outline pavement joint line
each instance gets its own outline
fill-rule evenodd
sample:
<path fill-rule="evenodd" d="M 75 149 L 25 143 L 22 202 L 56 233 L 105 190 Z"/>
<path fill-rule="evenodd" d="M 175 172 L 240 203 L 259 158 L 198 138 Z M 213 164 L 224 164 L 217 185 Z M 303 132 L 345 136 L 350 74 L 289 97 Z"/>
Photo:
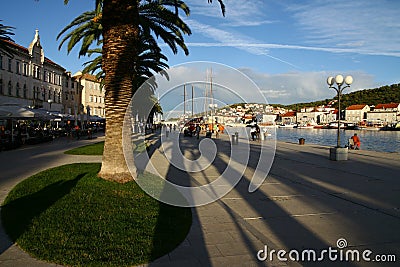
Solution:
<path fill-rule="evenodd" d="M 253 220 L 266 219 L 263 217 L 259 216 L 257 217 L 245 217 L 242 219 L 247 220 Z"/>
<path fill-rule="evenodd" d="M 267 196 L 267 198 L 271 200 L 276 200 L 273 198 L 284 198 L 301 197 L 307 197 L 307 195 L 297 194 L 293 194 L 295 195 L 281 195 Z M 221 199 L 225 200 L 238 200 L 245 199 L 242 197 L 228 197 L 224 198 Z M 311 195 L 308 197 L 314 197 L 317 195 Z"/>
<path fill-rule="evenodd" d="M 339 212 L 321 212 L 319 213 L 313 213 L 299 214 L 295 214 L 289 215 L 292 217 L 301 217 L 312 216 L 327 215 L 337 214 Z"/>
<path fill-rule="evenodd" d="M 261 216 L 257 217 L 245 217 L 242 219 L 247 220 L 265 220 L 273 218 L 277 218 L 294 217 L 301 217 L 314 216 L 327 215 L 331 215 L 339 213 L 337 212 L 323 212 L 319 213 L 315 213 L 297 214 L 290 214 L 283 216 L 275 216 L 267 218 Z"/>

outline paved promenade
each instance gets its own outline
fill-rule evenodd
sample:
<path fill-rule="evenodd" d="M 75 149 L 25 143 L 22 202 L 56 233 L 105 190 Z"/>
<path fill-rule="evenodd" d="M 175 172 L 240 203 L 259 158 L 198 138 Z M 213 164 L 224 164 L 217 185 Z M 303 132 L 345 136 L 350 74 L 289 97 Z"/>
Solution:
<path fill-rule="evenodd" d="M 324 254 L 324 261 L 321 265 L 368 266 L 396 266 L 400 260 L 400 155 L 396 153 L 384 153 L 368 151 L 349 151 L 349 160 L 341 162 L 329 161 L 329 148 L 315 145 L 302 145 L 278 142 L 275 159 L 268 177 L 257 191 L 250 194 L 247 190 L 257 160 L 259 143 L 253 141 L 249 165 L 242 179 L 235 188 L 221 199 L 213 203 L 193 209 L 193 224 L 190 232 L 185 241 L 176 250 L 146 266 L 285 266 L 318 265 L 313 262 L 283 262 L 278 260 L 276 251 L 271 260 L 258 261 L 257 254 L 265 257 L 264 253 L 258 253 L 261 249 L 286 251 L 297 250 L 301 254 L 304 249 L 314 250 L 318 253 L 330 247 L 337 249 L 337 240 L 343 238 L 347 243 L 346 248 L 362 252 L 367 249 L 373 251 L 368 257 L 373 259 L 378 255 L 396 255 L 397 264 L 359 261 L 329 261 L 328 254 Z M 0 180 L 0 201 L 2 201 L 13 186 L 23 179 L 41 170 L 58 165 L 74 162 L 99 161 L 100 157 L 63 155 L 63 151 L 79 144 L 75 141 L 67 144 L 46 144 L 42 147 L 29 147 L 20 151 L 0 152 L 0 162 L 9 162 L 1 169 Z M 177 183 L 198 185 L 214 179 L 223 171 L 229 158 L 230 145 L 226 135 L 216 141 L 218 149 L 217 157 L 212 165 L 200 174 L 183 172 L 170 165 L 166 159 L 162 148 L 157 147 L 157 141 L 151 150 L 151 157 L 157 164 L 158 171 Z M 1 229 L 0 234 L 0 266 L 57 266 L 34 260 L 10 243 Z M 186 137 L 181 144 L 182 151 L 189 159 L 198 156 L 198 141 L 194 138 Z"/>

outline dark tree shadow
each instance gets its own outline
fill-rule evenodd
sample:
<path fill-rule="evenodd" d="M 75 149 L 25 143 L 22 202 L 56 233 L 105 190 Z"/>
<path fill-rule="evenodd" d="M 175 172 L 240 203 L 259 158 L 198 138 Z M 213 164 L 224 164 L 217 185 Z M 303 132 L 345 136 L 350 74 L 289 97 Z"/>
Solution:
<path fill-rule="evenodd" d="M 56 202 L 60 199 L 69 194 L 76 185 L 80 179 L 86 175 L 86 173 L 84 173 L 71 180 L 65 181 L 59 181 L 47 186 L 40 190 L 32 194 L 13 200 L 1 207 L 1 215 L 2 223 L 6 233 L 11 239 L 14 242 L 30 228 L 32 223 L 33 219 L 39 216 Z M 4 252 L 10 245 L 8 246 L 0 247 L 0 253 Z"/>

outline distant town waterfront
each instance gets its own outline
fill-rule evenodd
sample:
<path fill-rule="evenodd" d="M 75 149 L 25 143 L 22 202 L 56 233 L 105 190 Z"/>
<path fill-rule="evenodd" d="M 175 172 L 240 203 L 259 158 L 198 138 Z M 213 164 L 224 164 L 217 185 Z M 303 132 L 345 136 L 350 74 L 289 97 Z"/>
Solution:
<path fill-rule="evenodd" d="M 349 138 L 355 133 L 357 133 L 361 140 L 361 149 L 385 152 L 395 152 L 400 153 L 400 131 L 381 131 L 359 130 L 358 131 L 352 130 L 341 130 L 341 142 L 342 146 L 346 145 Z M 337 130 L 333 129 L 297 129 L 277 128 L 277 140 L 284 141 L 294 142 L 298 143 L 299 139 L 304 137 L 306 144 L 314 144 L 330 146 L 336 146 Z"/>

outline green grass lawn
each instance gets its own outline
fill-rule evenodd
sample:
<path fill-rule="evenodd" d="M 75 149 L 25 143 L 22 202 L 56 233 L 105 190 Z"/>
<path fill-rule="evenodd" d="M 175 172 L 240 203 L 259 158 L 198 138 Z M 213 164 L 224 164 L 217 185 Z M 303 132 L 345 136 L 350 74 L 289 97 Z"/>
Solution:
<path fill-rule="evenodd" d="M 83 155 L 102 155 L 104 150 L 104 141 L 103 141 L 80 147 L 69 150 L 63 153 L 66 153 L 64 154 Z"/>
<path fill-rule="evenodd" d="M 191 226 L 191 208 L 178 208 L 161 203 L 150 197 L 141 190 L 135 182 L 120 184 L 99 179 L 97 175 L 101 164 L 94 163 L 86 164 L 81 163 L 61 166 L 41 172 L 23 181 L 12 190 L 2 205 L 1 218 L 7 233 L 20 247 L 35 257 L 44 260 L 70 266 L 129 266 L 149 262 L 169 252 L 184 240 Z M 150 174 L 141 174 L 143 179 L 150 178 Z"/>
<path fill-rule="evenodd" d="M 64 152 L 65 154 L 80 155 L 102 155 L 104 150 L 104 141 L 102 141 L 96 143 L 76 148 Z M 146 151 L 146 145 L 144 141 L 140 140 L 133 144 L 133 148 L 135 152 L 140 153 Z"/>

